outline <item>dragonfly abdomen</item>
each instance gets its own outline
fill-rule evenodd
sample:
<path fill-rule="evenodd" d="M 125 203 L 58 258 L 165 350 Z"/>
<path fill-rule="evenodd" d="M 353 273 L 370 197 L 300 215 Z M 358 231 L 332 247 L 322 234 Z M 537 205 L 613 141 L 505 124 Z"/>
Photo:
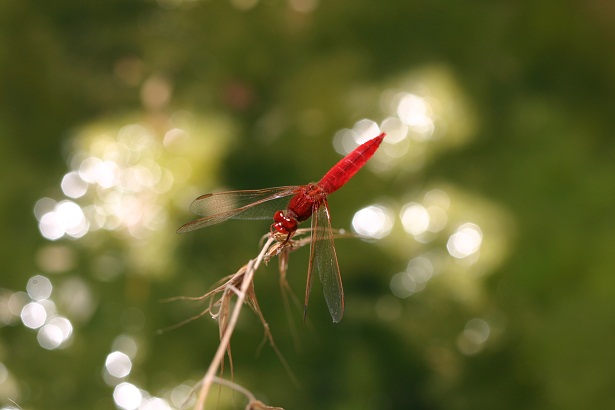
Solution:
<path fill-rule="evenodd" d="M 373 156 L 386 134 L 382 132 L 380 135 L 362 144 L 347 155 L 329 170 L 325 175 L 317 184 L 324 190 L 326 194 L 330 194 L 338 189 L 342 186 L 363 167 L 368 160 Z"/>

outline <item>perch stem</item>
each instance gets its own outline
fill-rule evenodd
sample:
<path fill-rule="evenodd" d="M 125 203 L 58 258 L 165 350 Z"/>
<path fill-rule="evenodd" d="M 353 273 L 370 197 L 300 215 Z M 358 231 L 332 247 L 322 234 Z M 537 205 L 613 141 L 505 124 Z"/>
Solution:
<path fill-rule="evenodd" d="M 211 384 L 216 380 L 216 373 L 220 367 L 230 342 L 231 337 L 235 327 L 243 304 L 250 285 L 252 282 L 254 274 L 263 260 L 270 246 L 276 240 L 272 236 L 266 242 L 257 258 L 249 261 L 247 267 L 242 283 L 241 289 L 237 294 L 237 301 L 234 307 L 226 329 L 221 338 L 220 343 L 213 359 L 204 377 L 195 406 L 195 410 L 203 410 Z"/>

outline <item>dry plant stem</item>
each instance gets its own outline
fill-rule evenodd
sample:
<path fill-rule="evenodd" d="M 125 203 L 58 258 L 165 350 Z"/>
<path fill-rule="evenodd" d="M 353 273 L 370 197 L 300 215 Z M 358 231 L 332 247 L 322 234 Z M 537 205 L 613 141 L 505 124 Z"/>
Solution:
<path fill-rule="evenodd" d="M 203 410 L 205 401 L 212 383 L 216 380 L 216 374 L 224 359 L 227 350 L 230 344 L 230 340 L 235 327 L 248 290 L 252 282 L 254 274 L 263 260 L 270 246 L 276 240 L 271 236 L 265 244 L 257 258 L 250 260 L 246 266 L 246 270 L 241 287 L 237 293 L 237 300 L 225 330 L 221 337 L 220 343 L 213 359 L 204 377 L 194 409 L 197 410 Z"/>

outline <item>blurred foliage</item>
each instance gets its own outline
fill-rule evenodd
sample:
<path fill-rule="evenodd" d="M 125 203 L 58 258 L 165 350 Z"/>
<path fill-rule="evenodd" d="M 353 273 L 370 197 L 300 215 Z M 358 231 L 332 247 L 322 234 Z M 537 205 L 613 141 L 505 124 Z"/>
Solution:
<path fill-rule="evenodd" d="M 300 309 L 284 310 L 275 264 L 256 273 L 256 294 L 278 345 L 302 385 L 296 388 L 270 347 L 259 348 L 263 333 L 257 318 L 245 309 L 233 339 L 234 379 L 268 404 L 289 409 L 555 409 L 608 408 L 614 400 L 615 279 L 612 273 L 615 219 L 609 217 L 613 203 L 615 62 L 615 7 L 607 1 L 470 1 L 165 0 L 49 1 L 41 0 L 5 0 L 0 3 L 0 170 L 4 176 L 0 196 L 3 233 L 0 244 L 0 405 L 34 409 L 114 409 L 114 386 L 124 380 L 177 407 L 172 395 L 202 377 L 217 345 L 217 326 L 206 318 L 158 335 L 158 331 L 198 313 L 203 307 L 191 302 L 160 303 L 161 299 L 179 295 L 200 295 L 257 254 L 257 241 L 268 228 L 268 222 L 233 221 L 185 236 L 175 236 L 175 229 L 188 219 L 189 201 L 197 195 L 223 188 L 246 189 L 305 183 L 316 179 L 340 158 L 329 143 L 334 134 L 368 117 L 379 123 L 391 115 L 385 100 L 392 90 L 428 95 L 437 114 L 433 140 L 413 142 L 407 153 L 365 168 L 330 201 L 334 227 L 349 227 L 355 211 L 375 203 L 390 211 L 395 224 L 381 241 L 340 240 L 336 242 L 348 308 L 342 322 L 332 326 L 317 284 L 312 294 L 308 324 L 300 324 Z M 127 229 L 100 229 L 77 239 L 43 239 L 32 210 L 40 198 L 63 199 L 59 181 L 103 135 L 111 142 L 130 124 L 138 124 L 151 141 L 168 141 L 175 126 L 188 130 L 195 145 L 151 152 L 160 172 L 190 169 L 191 174 L 155 196 L 140 198 L 166 215 L 145 237 Z M 24 326 L 13 306 L 27 303 L 26 289 L 38 273 L 52 282 L 55 310 L 70 319 L 74 330 L 67 344 L 58 349 L 43 349 L 35 331 Z M 450 202 L 447 227 L 428 237 L 407 235 L 397 218 L 405 203 L 426 203 L 433 190 L 445 191 Z M 434 262 L 434 276 L 421 291 L 400 297 L 392 279 L 419 255 Z M 447 253 L 447 240 L 467 221 L 480 227 L 483 243 L 477 260 L 456 260 Z M 301 300 L 309 253 L 302 249 L 291 256 L 289 282 Z M 132 350 L 130 375 L 114 379 L 104 373 L 108 353 Z M 223 391 L 217 408 L 242 408 L 242 398 Z M 84 208 L 107 190 L 100 186 L 78 201 Z M 296 321 L 298 347 L 287 314 Z M 488 339 L 475 343 L 488 323 Z"/>

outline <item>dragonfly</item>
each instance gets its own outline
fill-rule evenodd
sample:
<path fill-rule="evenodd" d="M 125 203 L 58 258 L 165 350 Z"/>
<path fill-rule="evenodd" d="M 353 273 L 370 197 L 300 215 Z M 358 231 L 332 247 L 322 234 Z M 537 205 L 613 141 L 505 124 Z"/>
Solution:
<path fill-rule="evenodd" d="M 176 232 L 183 233 L 211 226 L 232 219 L 268 219 L 273 217 L 273 222 L 270 228 L 271 235 L 280 235 L 283 239 L 284 243 L 288 243 L 298 228 L 299 223 L 304 222 L 312 216 L 310 250 L 304 306 L 304 319 L 305 321 L 314 272 L 318 273 L 327 306 L 334 323 L 341 321 L 344 311 L 344 295 L 341 277 L 335 249 L 330 214 L 327 197 L 347 183 L 367 162 L 374 154 L 387 134 L 382 133 L 360 145 L 334 165 L 318 182 L 297 186 L 284 186 L 253 190 L 237 190 L 205 194 L 194 200 L 190 206 L 191 212 L 202 217 L 180 227 Z M 285 210 L 280 210 L 282 200 L 288 200 Z"/>

